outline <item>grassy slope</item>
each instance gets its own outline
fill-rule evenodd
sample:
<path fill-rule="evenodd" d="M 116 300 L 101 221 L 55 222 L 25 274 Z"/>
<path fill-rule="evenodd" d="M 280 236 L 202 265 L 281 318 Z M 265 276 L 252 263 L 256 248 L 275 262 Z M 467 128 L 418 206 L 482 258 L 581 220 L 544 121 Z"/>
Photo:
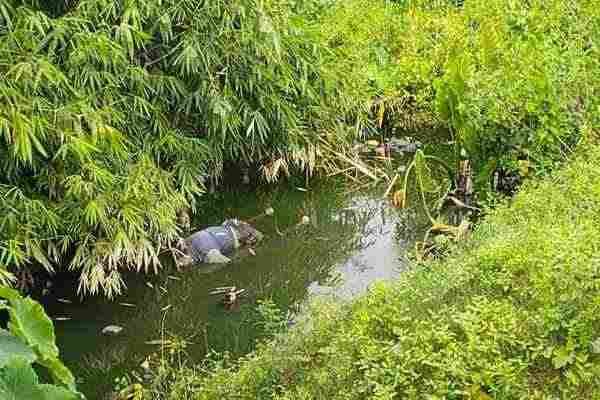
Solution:
<path fill-rule="evenodd" d="M 600 294 L 600 263 L 597 254 L 600 247 L 600 148 L 591 146 L 562 171 L 543 181 L 529 184 L 510 205 L 498 208 L 477 229 L 464 249 L 445 260 L 420 266 L 393 285 L 374 288 L 372 293 L 343 310 L 327 304 L 315 306 L 310 328 L 302 324 L 242 360 L 239 365 L 219 366 L 205 378 L 193 378 L 191 374 L 182 374 L 172 389 L 171 398 L 221 399 L 225 398 L 248 399 L 379 398 L 472 399 L 591 399 L 600 398 Z"/>

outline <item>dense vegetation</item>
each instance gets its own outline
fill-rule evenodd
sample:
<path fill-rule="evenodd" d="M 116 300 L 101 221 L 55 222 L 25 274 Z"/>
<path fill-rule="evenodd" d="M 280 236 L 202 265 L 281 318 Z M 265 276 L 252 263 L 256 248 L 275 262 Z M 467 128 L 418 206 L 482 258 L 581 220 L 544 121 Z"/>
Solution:
<path fill-rule="evenodd" d="M 176 217 L 181 210 L 201 208 L 200 198 L 209 182 L 218 180 L 225 169 L 251 166 L 269 180 L 294 169 L 308 173 L 331 165 L 330 154 L 348 151 L 353 140 L 368 135 L 448 133 L 454 161 L 460 157 L 472 160 L 478 189 L 486 192 L 493 171 L 543 176 L 579 146 L 580 156 L 555 177 L 528 185 L 512 204 L 493 211 L 465 248 L 445 261 L 425 263 L 393 285 L 377 287 L 370 295 L 346 307 L 316 306 L 312 319 L 237 363 L 221 360 L 206 370 L 161 368 L 151 394 L 169 398 L 425 398 L 594 398 L 600 396 L 600 354 L 597 245 L 600 186 L 600 151 L 592 141 L 600 122 L 600 10 L 595 1 L 529 0 L 351 0 L 340 2 L 321 0 L 0 0 L 0 163 L 4 172 L 0 178 L 0 285 L 31 282 L 36 271 L 66 269 L 81 273 L 79 292 L 112 296 L 123 290 L 122 270 L 152 271 L 160 267 L 159 254 L 183 233 Z M 31 390 L 31 396 L 74 396 L 73 378 L 60 362 L 49 320 L 35 303 L 1 287 L 10 321 L 0 338 L 21 357 L 0 354 L 0 390 Z M 58 386 L 40 384 L 31 363 L 47 367 Z M 30 314 L 32 321 L 22 320 L 19 309 Z"/>
<path fill-rule="evenodd" d="M 154 389 L 154 398 L 183 399 L 387 399 L 398 398 L 421 399 L 594 399 L 600 396 L 600 283 L 598 256 L 600 243 L 592 238 L 600 236 L 600 148 L 595 145 L 576 158 L 566 169 L 546 180 L 530 183 L 517 195 L 512 204 L 497 208 L 475 231 L 471 239 L 447 259 L 419 264 L 396 283 L 376 287 L 364 298 L 346 306 L 314 305 L 310 317 L 238 362 L 222 361 L 211 364 L 208 369 L 184 369 L 165 374 Z M 169 382 L 170 391 L 161 392 L 164 382 Z"/>
<path fill-rule="evenodd" d="M 598 125 L 599 53 L 600 21 L 596 2 L 481 0 L 453 1 L 372 1 L 354 0 L 340 3 L 325 13 L 321 22 L 328 45 L 338 54 L 337 68 L 345 68 L 361 82 L 371 83 L 375 121 L 390 129 L 411 131 L 435 127 L 451 129 L 457 152 L 463 149 L 474 163 L 479 186 L 484 186 L 494 168 L 518 169 L 518 160 L 526 160 L 537 174 L 546 172 L 571 150 L 587 130 Z"/>
<path fill-rule="evenodd" d="M 1 0 L 0 5 L 0 133 L 0 162 L 5 173 L 0 179 L 0 279 L 7 284 L 17 274 L 22 284 L 38 269 L 67 268 L 81 273 L 80 292 L 113 295 L 123 289 L 121 269 L 152 270 L 160 267 L 158 252 L 178 238 L 177 211 L 196 206 L 208 180 L 218 178 L 226 165 L 253 165 L 271 179 L 295 165 L 312 172 L 323 157 L 323 140 L 336 144 L 326 148 L 342 152 L 346 142 L 378 125 L 385 134 L 439 128 L 451 131 L 455 151 L 473 160 L 478 184 L 484 190 L 492 172 L 499 169 L 544 172 L 558 161 L 598 122 L 598 75 L 600 25 L 595 1 L 377 1 L 355 0 L 343 2 L 275 0 L 195 1 L 87 0 L 73 1 Z M 373 126 L 364 118 L 369 109 Z"/>
<path fill-rule="evenodd" d="M 64 267 L 81 272 L 80 292 L 113 295 L 122 289 L 121 269 L 152 270 L 159 266 L 158 251 L 179 237 L 176 212 L 195 204 L 209 179 L 218 179 L 224 164 L 255 164 L 279 168 L 314 167 L 315 145 L 320 137 L 333 132 L 338 140 L 357 131 L 348 116 L 361 114 L 350 109 L 353 103 L 338 95 L 344 84 L 323 69 L 320 45 L 295 19 L 294 2 L 241 0 L 219 1 L 124 0 L 38 1 L 1 0 L 0 13 L 0 163 L 4 172 L 0 178 L 0 282 L 7 283 L 18 273 L 22 283 L 40 266 L 49 271 Z"/>
<path fill-rule="evenodd" d="M 8 330 L 0 328 L 0 398 L 7 400 L 76 400 L 82 397 L 75 390 L 75 378 L 59 359 L 59 351 L 55 343 L 54 329 L 51 321 L 45 313 L 41 305 L 30 298 L 24 298 L 15 290 L 0 286 L 0 309 L 7 311 L 9 315 Z M 43 367 L 55 384 L 40 383 L 40 379 L 32 365 L 34 363 L 39 367 Z"/>
<path fill-rule="evenodd" d="M 321 10 L 310 25 L 320 27 L 319 39 L 332 53 L 324 64 L 341 75 L 353 76 L 354 90 L 369 103 L 374 123 L 386 134 L 440 129 L 449 129 L 455 153 L 473 160 L 478 189 L 487 189 L 492 172 L 499 169 L 526 175 L 545 175 L 577 147 L 580 153 L 563 171 L 544 180 L 530 182 L 511 204 L 498 207 L 475 231 L 472 238 L 447 259 L 420 264 L 394 284 L 375 287 L 369 295 L 347 306 L 315 304 L 309 318 L 238 362 L 227 359 L 198 367 L 160 368 L 156 381 L 146 389 L 156 398 L 183 399 L 269 399 L 355 398 L 506 399 L 597 398 L 600 394 L 600 355 L 597 244 L 591 238 L 598 236 L 600 151 L 593 142 L 599 122 L 600 12 L 593 1 L 570 2 L 556 1 L 373 1 L 351 0 Z"/>

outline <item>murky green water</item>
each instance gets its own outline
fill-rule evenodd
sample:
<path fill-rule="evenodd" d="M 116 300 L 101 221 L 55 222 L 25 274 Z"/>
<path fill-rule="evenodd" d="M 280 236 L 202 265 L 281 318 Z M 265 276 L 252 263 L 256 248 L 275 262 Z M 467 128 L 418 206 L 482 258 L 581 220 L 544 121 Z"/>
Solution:
<path fill-rule="evenodd" d="M 157 350 L 156 344 L 150 344 L 164 334 L 177 336 L 190 342 L 187 351 L 192 358 L 201 359 L 208 349 L 227 351 L 237 355 L 249 352 L 262 331 L 257 326 L 256 300 L 270 299 L 283 309 L 291 309 L 311 296 L 330 295 L 345 299 L 362 294 L 373 281 L 394 279 L 404 268 L 407 249 L 413 243 L 415 219 L 408 210 L 399 214 L 380 199 L 380 194 L 345 194 L 343 185 L 326 181 L 304 192 L 291 184 L 251 191 L 243 188 L 212 197 L 200 206 L 202 220 L 197 221 L 197 228 L 220 223 L 226 217 L 252 218 L 271 205 L 275 210 L 275 216 L 259 218 L 254 224 L 268 236 L 255 250 L 256 257 L 242 251 L 231 264 L 220 267 L 193 267 L 179 272 L 169 268 L 156 276 L 133 275 L 128 277 L 128 292 L 111 302 L 100 298 L 88 298 L 83 303 L 72 297 L 72 283 L 65 282 L 63 287 L 54 286 L 47 308 L 50 315 L 56 319 L 57 339 L 64 359 L 80 380 L 80 388 L 91 399 L 101 399 L 109 392 L 116 377 L 137 367 L 149 353 Z M 214 287 L 233 286 L 246 289 L 246 295 L 235 310 L 226 311 L 220 303 L 220 297 L 208 294 Z M 102 328 L 110 324 L 122 326 L 124 330 L 119 336 L 109 337 L 101 335 Z M 302 215 L 310 216 L 310 226 L 296 226 Z"/>

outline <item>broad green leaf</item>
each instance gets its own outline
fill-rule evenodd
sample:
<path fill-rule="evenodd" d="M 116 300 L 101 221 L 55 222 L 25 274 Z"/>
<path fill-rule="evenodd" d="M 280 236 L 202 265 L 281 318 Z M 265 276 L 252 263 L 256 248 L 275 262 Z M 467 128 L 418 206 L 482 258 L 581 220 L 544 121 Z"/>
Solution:
<path fill-rule="evenodd" d="M 10 301 L 11 307 L 7 307 L 10 315 L 9 327 L 12 333 L 31 347 L 34 351 L 33 356 L 37 355 L 37 361 L 48 369 L 55 382 L 60 383 L 70 388 L 75 388 L 75 381 L 73 376 L 66 366 L 58 359 L 59 351 L 55 343 L 55 337 L 53 324 L 46 314 L 40 304 L 29 298 L 23 298 L 15 290 L 2 287 L 0 290 L 0 296 L 6 298 Z"/>
<path fill-rule="evenodd" d="M 77 400 L 81 397 L 76 393 L 62 387 L 51 385 L 41 384 L 43 385 L 38 385 L 38 389 L 42 400 Z"/>
<path fill-rule="evenodd" d="M 64 385 L 71 389 L 75 389 L 75 379 L 70 371 L 62 362 L 58 357 L 51 357 L 38 360 L 38 363 L 42 365 L 47 368 L 53 378 L 54 382 L 63 384 Z"/>
<path fill-rule="evenodd" d="M 80 398 L 79 394 L 62 387 L 44 384 L 38 384 L 38 379 L 34 370 L 27 359 L 20 357 L 13 357 L 2 370 L 0 368 L 0 399 L 5 400 L 75 400 Z"/>
<path fill-rule="evenodd" d="M 0 329 L 0 368 L 4 367 L 10 360 L 16 356 L 21 357 L 31 363 L 33 363 L 36 359 L 35 353 L 18 338 L 12 335 L 7 331 Z"/>
<path fill-rule="evenodd" d="M 41 358 L 54 357 L 58 357 L 59 351 L 55 343 L 55 336 L 52 322 L 40 304 L 29 298 L 23 298 L 19 296 L 15 296 L 15 291 L 7 288 L 0 288 L 0 296 L 8 299 L 11 305 L 8 309 L 10 316 L 9 329 L 13 334 L 21 339 L 35 350 Z"/>
<path fill-rule="evenodd" d="M 28 360 L 20 357 L 13 357 L 7 365 L 2 369 L 0 369 L 0 399 L 5 400 L 41 400 L 43 399 L 37 390 L 38 379 Z"/>
<path fill-rule="evenodd" d="M 0 286 L 0 297 L 4 298 L 10 301 L 20 298 L 21 296 L 17 290 L 4 286 Z"/>

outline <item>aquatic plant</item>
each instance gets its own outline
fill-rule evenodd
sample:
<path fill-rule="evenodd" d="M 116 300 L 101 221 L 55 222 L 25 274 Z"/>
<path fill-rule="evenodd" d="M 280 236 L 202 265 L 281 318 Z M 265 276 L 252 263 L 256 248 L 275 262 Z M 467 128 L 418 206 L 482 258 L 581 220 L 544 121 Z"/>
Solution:
<path fill-rule="evenodd" d="M 56 346 L 53 325 L 40 304 L 29 298 L 24 298 L 17 291 L 0 285 L 0 305 L 0 309 L 7 311 L 9 315 L 8 330 L 0 328 L 0 395 L 1 399 L 22 400 L 76 400 L 84 397 L 75 390 L 75 380 L 69 369 L 59 360 L 59 351 Z M 33 364 L 46 370 L 54 384 L 41 383 Z"/>

